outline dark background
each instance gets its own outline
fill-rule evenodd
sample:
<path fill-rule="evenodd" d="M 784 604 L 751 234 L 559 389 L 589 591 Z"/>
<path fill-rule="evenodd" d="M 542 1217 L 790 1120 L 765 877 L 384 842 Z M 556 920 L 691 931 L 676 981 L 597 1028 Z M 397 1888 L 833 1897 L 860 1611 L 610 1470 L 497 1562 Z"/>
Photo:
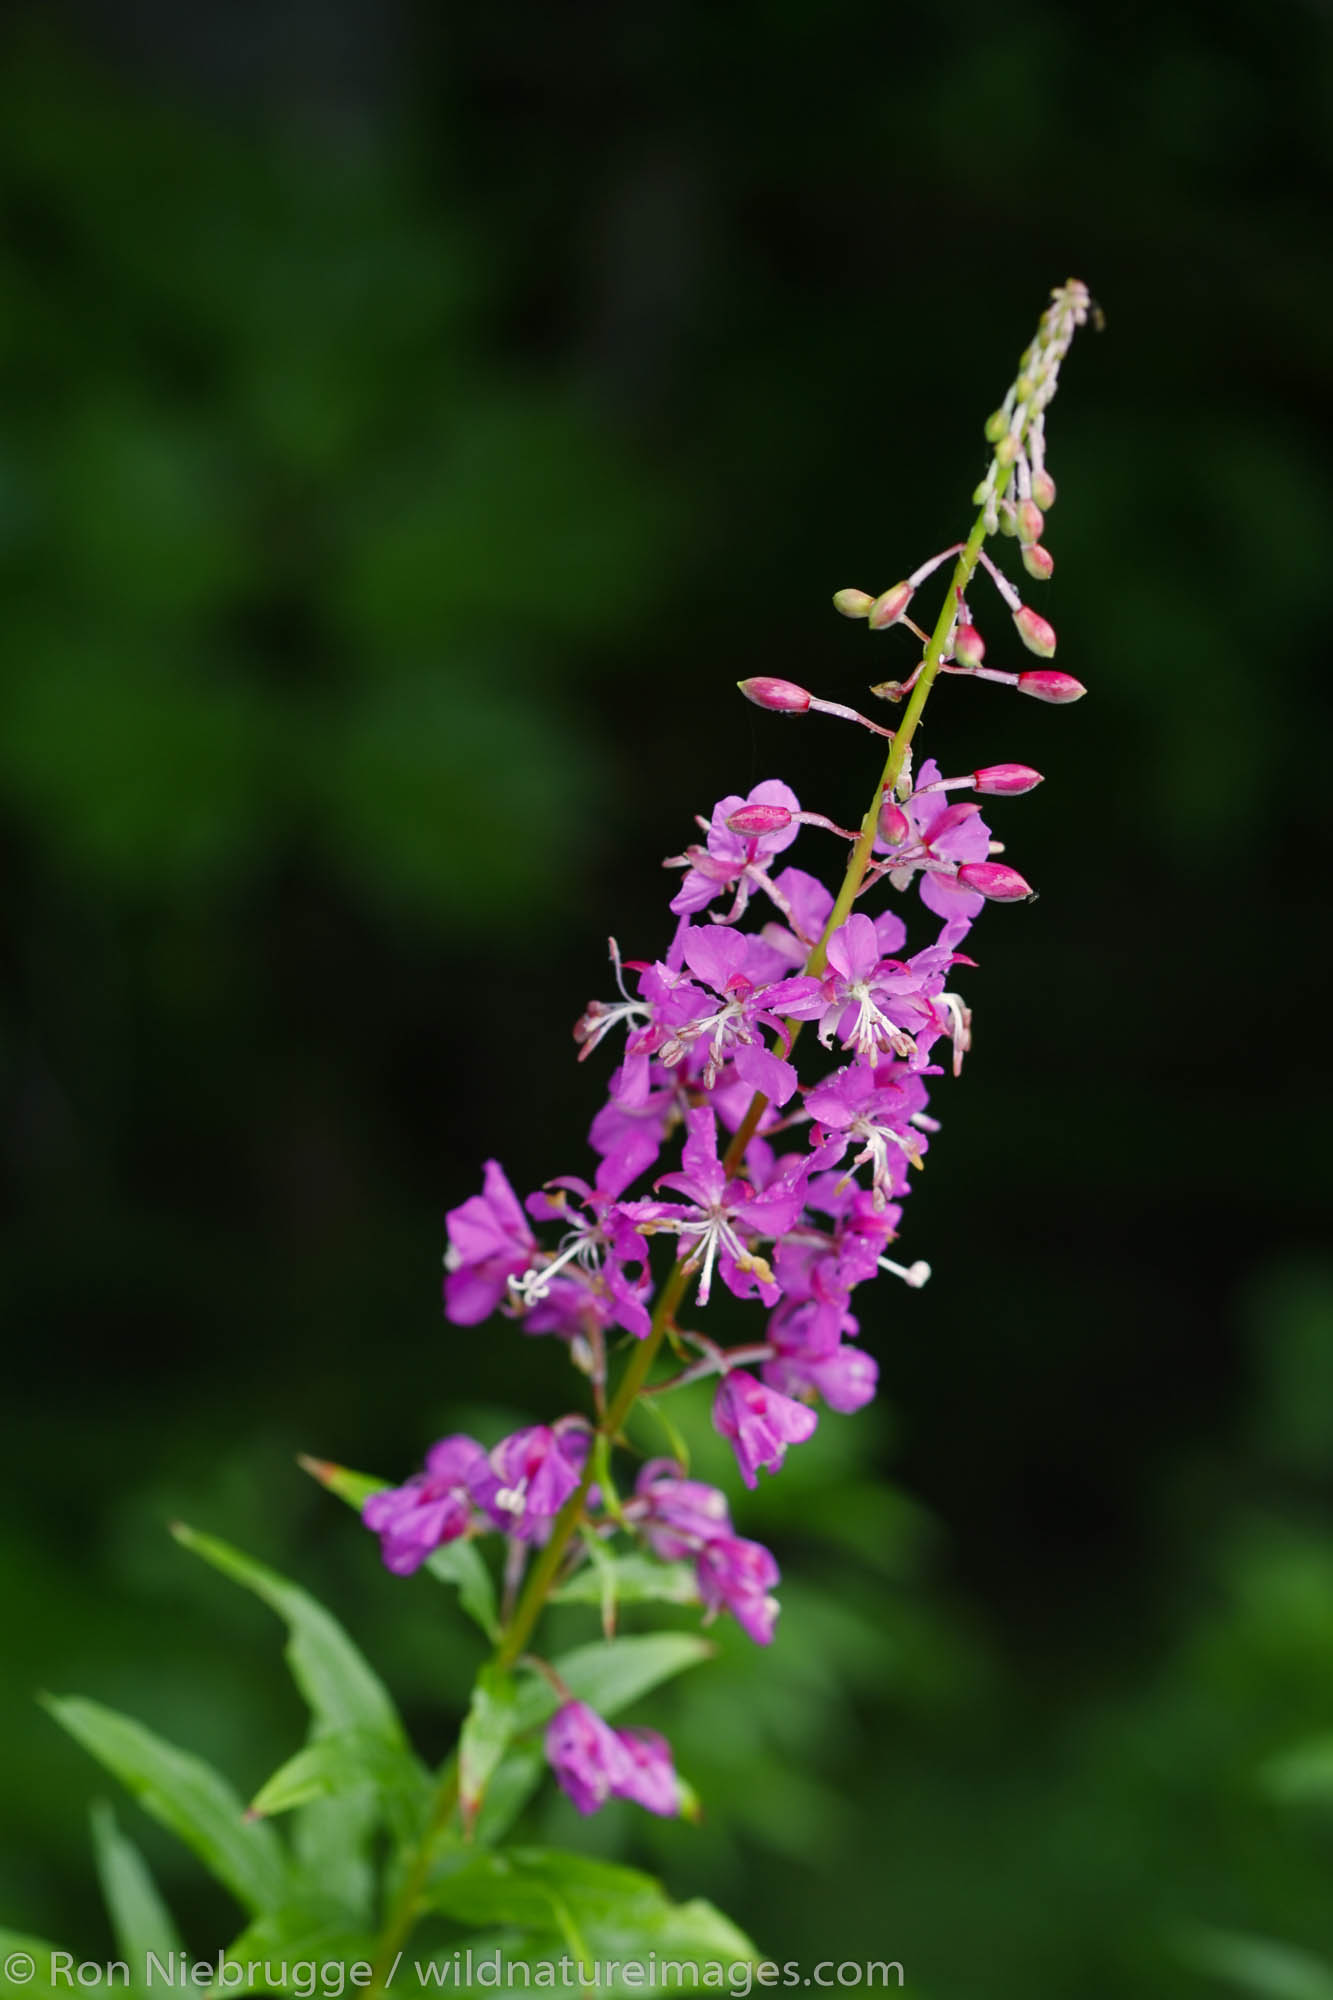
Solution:
<path fill-rule="evenodd" d="M 976 936 L 976 1046 L 913 1204 L 903 1246 L 936 1270 L 921 1296 L 883 1285 L 864 1315 L 885 1393 L 873 1413 L 825 1421 L 805 1463 L 737 1512 L 783 1554 L 786 1612 L 771 1654 L 742 1649 L 657 1704 L 710 1808 L 701 1833 L 547 1810 L 547 1831 L 648 1859 L 680 1894 L 712 1893 L 778 1956 L 896 1956 L 933 1996 L 1203 1994 L 1177 1934 L 1205 1922 L 1333 1951 L 1333 1819 L 1274 1806 L 1257 1776 L 1266 1755 L 1333 1725 L 1333 1272 L 1327 1236 L 1328 523 L 1333 277 L 1327 257 L 1333 35 L 1315 6 L 1056 7 L 640 6 L 108 5 L 6 18 L 0 37 L 0 841 L 3 845 L 4 1453 L 0 1919 L 105 1954 L 83 1830 L 95 1774 L 31 1706 L 38 1685 L 93 1693 L 206 1750 L 252 1790 L 299 1727 L 270 1626 L 166 1540 L 179 1512 L 321 1589 L 386 1672 L 429 1751 L 447 1743 L 476 1653 L 437 1591 L 381 1577 L 369 1539 L 291 1466 L 301 1447 L 398 1476 L 441 1429 L 549 1414 L 568 1399 L 558 1356 L 500 1324 L 465 1334 L 439 1319 L 441 1218 L 499 1152 L 520 1189 L 579 1166 L 601 1075 L 574 1066 L 568 1025 L 606 981 L 606 932 L 647 956 L 666 940 L 664 856 L 719 794 L 778 773 L 839 820 L 860 815 L 876 759 L 850 731 L 759 716 L 732 691 L 742 674 L 783 673 L 848 701 L 910 656 L 829 612 L 835 586 L 881 589 L 968 525 L 982 433 L 1053 282 L 1085 277 L 1108 320 L 1079 338 L 1051 419 L 1056 577 L 1039 598 L 1090 697 L 1067 711 L 948 683 L 924 739 L 951 769 L 1019 757 L 1049 782 L 995 815 L 1041 902 L 987 913 Z M 137 1825 L 200 1952 L 217 1948 L 227 1917 L 189 1865 Z M 1020 665 L 994 616 L 991 659 Z"/>

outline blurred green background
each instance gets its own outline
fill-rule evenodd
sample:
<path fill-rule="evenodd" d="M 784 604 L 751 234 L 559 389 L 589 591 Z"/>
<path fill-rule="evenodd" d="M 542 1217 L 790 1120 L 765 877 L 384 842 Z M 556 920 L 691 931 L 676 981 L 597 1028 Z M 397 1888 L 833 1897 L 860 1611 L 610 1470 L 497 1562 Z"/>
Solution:
<path fill-rule="evenodd" d="M 1036 797 L 997 811 L 1039 904 L 989 912 L 977 935 L 977 1038 L 903 1237 L 936 1271 L 922 1296 L 885 1288 L 863 1315 L 884 1398 L 821 1434 L 737 1514 L 783 1558 L 785 1618 L 770 1655 L 740 1644 L 655 1706 L 710 1809 L 701 1832 L 547 1807 L 548 1830 L 656 1865 L 678 1894 L 710 1893 L 779 1957 L 898 1957 L 927 1994 L 1154 1999 L 1213 1991 L 1173 1944 L 1181 1926 L 1219 1924 L 1333 1954 L 1333 1815 L 1275 1806 L 1256 1775 L 1265 1757 L 1333 1725 L 1333 1261 L 1328 1232 L 1328 560 L 1333 274 L 1327 255 L 1333 39 L 1324 9 L 1205 5 L 883 11 L 860 1 L 437 10 L 384 0 L 104 4 L 7 16 L 0 38 L 0 839 L 4 844 L 5 1506 L 0 1518 L 0 1920 L 106 1954 L 85 1837 L 97 1774 L 32 1706 L 41 1685 L 123 1705 L 257 1786 L 300 1729 L 272 1626 L 163 1534 L 174 1515 L 235 1540 L 325 1594 L 392 1682 L 428 1752 L 449 1742 L 476 1650 L 436 1588 L 384 1577 L 369 1538 L 293 1469 L 298 1448 L 398 1476 L 444 1427 L 507 1424 L 565 1404 L 560 1357 L 501 1326 L 464 1334 L 439 1318 L 441 1219 L 498 1151 L 521 1189 L 577 1165 L 600 1080 L 573 1065 L 569 1023 L 606 984 L 605 935 L 650 955 L 667 936 L 660 862 L 720 793 L 778 773 L 840 821 L 860 814 L 875 760 L 837 729 L 787 727 L 738 701 L 740 675 L 784 673 L 847 701 L 909 657 L 830 613 L 835 586 L 882 589 L 967 523 L 981 432 L 1054 281 L 1086 277 L 1108 318 L 1078 343 L 1051 421 L 1056 577 L 1040 600 L 1090 698 L 1064 712 L 947 684 L 926 737 L 949 769 L 1016 756 L 1048 774 Z M 226 1913 L 189 1864 L 138 1826 L 200 1952 L 226 1936 Z"/>

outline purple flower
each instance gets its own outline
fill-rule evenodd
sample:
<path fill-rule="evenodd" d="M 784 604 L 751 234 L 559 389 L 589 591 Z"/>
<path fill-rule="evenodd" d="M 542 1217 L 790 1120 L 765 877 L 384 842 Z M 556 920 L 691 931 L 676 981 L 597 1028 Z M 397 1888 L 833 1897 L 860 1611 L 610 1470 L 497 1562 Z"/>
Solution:
<path fill-rule="evenodd" d="M 727 1501 L 720 1489 L 680 1476 L 674 1460 L 651 1460 L 642 1468 L 636 1483 L 636 1500 L 630 1504 L 635 1518 L 641 1518 L 645 1537 L 662 1560 L 673 1561 L 694 1556 L 703 1543 L 721 1536 L 729 1536 L 732 1531 Z"/>
<path fill-rule="evenodd" d="M 483 1447 L 466 1435 L 454 1435 L 438 1441 L 427 1454 L 424 1471 L 397 1488 L 384 1489 L 367 1497 L 360 1516 L 366 1526 L 381 1537 L 381 1554 L 386 1567 L 398 1576 L 414 1573 L 434 1550 L 465 1533 L 471 1521 L 468 1480 L 475 1467 L 486 1462 Z"/>
<path fill-rule="evenodd" d="M 808 1440 L 817 1426 L 817 1416 L 809 1407 L 765 1386 L 745 1370 L 731 1370 L 719 1387 L 713 1407 L 713 1427 L 733 1445 L 742 1478 L 751 1489 L 756 1487 L 758 1469 L 780 1470 L 788 1445 Z"/>
<path fill-rule="evenodd" d="M 758 937 L 719 926 L 686 928 L 681 942 L 685 964 L 713 993 L 691 987 L 691 1008 L 659 1051 L 662 1063 L 674 1067 L 689 1049 L 698 1049 L 703 1056 L 701 1081 L 711 1091 L 724 1064 L 732 1056 L 749 1058 L 752 1074 L 745 1079 L 778 1104 L 785 1103 L 797 1086 L 793 1067 L 770 1053 L 762 1042 L 765 1029 L 779 1037 L 785 1048 L 788 1034 L 774 1006 L 780 1005 L 787 986 L 773 982 L 785 969 L 780 955 Z"/>
<path fill-rule="evenodd" d="M 698 1556 L 697 1569 L 701 1597 L 712 1612 L 726 1607 L 756 1644 L 770 1644 L 780 1606 L 771 1592 L 780 1575 L 776 1560 L 762 1544 L 736 1537 L 721 1537 L 707 1543 Z"/>
<path fill-rule="evenodd" d="M 767 780 L 753 787 L 745 800 L 732 794 L 718 802 L 707 828 L 705 847 L 691 846 L 684 855 L 673 857 L 668 866 L 686 866 L 687 872 L 669 908 L 678 915 L 697 913 L 734 885 L 738 890 L 727 920 L 735 921 L 744 913 L 751 885 L 765 883 L 762 861 L 784 850 L 795 840 L 801 828 L 795 819 L 773 832 L 752 837 L 734 832 L 725 822 L 746 803 L 778 806 L 795 815 L 801 810 L 795 794 L 783 781 Z"/>
<path fill-rule="evenodd" d="M 763 1380 L 769 1387 L 786 1395 L 802 1395 L 814 1390 L 829 1407 L 842 1414 L 849 1414 L 869 1403 L 875 1395 L 879 1368 L 873 1357 L 860 1348 L 842 1343 L 825 1354 L 781 1354 L 763 1367 Z"/>
<path fill-rule="evenodd" d="M 657 1816 L 675 1817 L 680 1811 L 680 1789 L 669 1744 L 659 1733 L 645 1730 L 626 1730 L 615 1732 L 630 1769 L 630 1777 L 614 1788 L 616 1795 L 632 1800 Z"/>
<path fill-rule="evenodd" d="M 624 1795 L 627 1787 L 637 1781 L 629 1756 L 618 1734 L 585 1703 L 570 1700 L 561 1706 L 551 1720 L 545 1736 L 545 1753 L 560 1785 L 580 1813 L 586 1816 L 600 1809 L 613 1794 Z"/>
<path fill-rule="evenodd" d="M 542 1540 L 550 1522 L 579 1484 L 590 1443 L 590 1434 L 580 1419 L 563 1419 L 555 1427 L 532 1426 L 509 1435 L 469 1471 L 470 1495 L 498 1527 L 519 1540 Z"/>
<path fill-rule="evenodd" d="M 827 948 L 828 971 L 821 981 L 787 982 L 792 989 L 804 983 L 813 989 L 807 995 L 792 991 L 784 1001 L 785 1011 L 797 1019 L 820 1019 L 819 1038 L 828 1047 L 834 1036 L 863 1059 L 874 1064 L 891 1051 L 906 1058 L 917 1053 L 911 1029 L 935 1027 L 935 1017 L 926 996 L 943 986 L 943 970 L 953 955 L 934 948 L 905 962 L 885 957 L 874 921 L 862 914 L 854 914 L 831 935 Z"/>
<path fill-rule="evenodd" d="M 669 1745 L 658 1733 L 645 1730 L 615 1731 L 586 1704 L 574 1699 L 563 1704 L 549 1723 L 545 1739 L 546 1755 L 562 1788 L 582 1815 L 592 1814 L 612 1796 L 629 1799 L 661 1817 L 673 1817 L 680 1811 L 680 1791 Z"/>
<path fill-rule="evenodd" d="M 821 1160 L 835 1165 L 850 1143 L 863 1142 L 852 1163 L 854 1167 L 869 1163 L 877 1205 L 907 1191 L 906 1165 L 920 1166 L 927 1141 L 912 1121 L 926 1106 L 927 1092 L 919 1076 L 899 1064 L 853 1064 L 839 1070 L 806 1093 L 805 1105 L 817 1127 L 822 1128 Z"/>
<path fill-rule="evenodd" d="M 745 1180 L 730 1180 L 718 1156 L 716 1122 L 711 1108 L 704 1106 L 686 1111 L 687 1138 L 682 1153 L 682 1171 L 663 1176 L 657 1185 L 685 1194 L 691 1206 L 648 1200 L 621 1204 L 622 1211 L 637 1227 L 673 1231 L 688 1270 L 700 1269 L 698 1304 L 707 1304 L 715 1265 L 735 1296 L 750 1297 L 756 1288 L 767 1305 L 775 1304 L 779 1295 L 768 1262 L 749 1247 L 742 1232 L 749 1231 L 758 1239 L 777 1239 L 794 1225 L 802 1210 L 802 1188 L 792 1179 L 783 1180 L 756 1196 Z"/>
<path fill-rule="evenodd" d="M 445 1260 L 444 1302 L 446 1316 L 457 1325 L 474 1325 L 483 1322 L 505 1300 L 509 1277 L 523 1274 L 537 1249 L 519 1201 L 497 1161 L 485 1162 L 483 1194 L 470 1198 L 446 1215 L 449 1246 Z"/>
<path fill-rule="evenodd" d="M 526 1312 L 525 1327 L 531 1332 L 550 1331 L 572 1335 L 586 1331 L 589 1317 L 600 1327 L 614 1322 L 642 1339 L 650 1330 L 651 1279 L 644 1242 L 615 1203 L 624 1185 L 625 1154 L 616 1153 L 600 1161 L 595 1188 L 577 1176 L 559 1176 L 527 1200 L 528 1211 L 539 1221 L 559 1219 L 569 1225 L 555 1255 L 536 1263 L 508 1285 L 512 1301 Z"/>

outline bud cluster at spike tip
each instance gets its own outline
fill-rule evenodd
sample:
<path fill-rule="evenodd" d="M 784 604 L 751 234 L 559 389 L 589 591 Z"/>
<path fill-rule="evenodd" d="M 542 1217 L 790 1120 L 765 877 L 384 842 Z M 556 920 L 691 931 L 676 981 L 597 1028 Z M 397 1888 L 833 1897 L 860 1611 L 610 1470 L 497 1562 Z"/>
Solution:
<path fill-rule="evenodd" d="M 547 1543 L 546 1575 L 571 1576 L 596 1548 L 680 1566 L 706 1621 L 728 1616 L 759 1646 L 776 1636 L 779 1572 L 774 1554 L 733 1527 L 728 1497 L 669 1458 L 642 1465 L 631 1490 L 609 1471 L 624 1412 L 607 1392 L 625 1353 L 712 1385 L 714 1423 L 746 1488 L 777 1474 L 828 1414 L 851 1414 L 874 1398 L 878 1366 L 863 1337 L 862 1290 L 885 1275 L 916 1291 L 931 1275 L 928 1262 L 896 1255 L 910 1185 L 941 1129 L 930 1105 L 937 1078 L 959 1073 L 970 1044 L 972 1010 L 955 986 L 976 965 L 965 948 L 985 904 L 1031 901 L 1036 891 L 1000 854 L 986 813 L 1043 782 L 1031 765 L 1004 761 L 945 778 L 932 757 L 915 766 L 900 738 L 858 837 L 773 777 L 721 798 L 696 822 L 700 837 L 666 860 L 672 887 L 654 957 L 625 957 L 611 941 L 612 995 L 589 1003 L 574 1030 L 580 1060 L 600 1059 L 604 1092 L 588 1130 L 588 1157 L 520 1198 L 498 1160 L 486 1161 L 481 1188 L 447 1212 L 444 1313 L 463 1338 L 491 1316 L 562 1344 L 578 1378 L 590 1378 L 600 1429 L 577 1413 L 519 1429 L 491 1444 L 457 1433 L 433 1444 L 421 1470 L 363 1503 L 388 1568 L 406 1576 L 451 1542 L 503 1537 L 508 1578 Z M 927 577 L 956 560 L 927 653 L 894 691 L 901 698 L 925 675 L 960 673 L 1058 706 L 1086 692 L 1064 671 L 988 666 L 982 616 L 964 595 L 985 572 L 1026 650 L 1050 660 L 1057 635 L 984 549 L 985 540 L 1008 533 L 1029 576 L 1050 574 L 1043 538 L 1056 489 L 1046 465 L 1045 417 L 1072 334 L 1091 310 L 1084 286 L 1059 287 L 1008 393 L 984 425 L 992 453 L 971 541 L 936 552 L 881 594 L 839 589 L 835 610 L 879 633 L 901 624 Z M 662 1737 L 612 1726 L 548 1672 L 561 1698 L 546 1735 L 547 1761 L 580 1813 L 618 1797 L 669 1817 L 689 1798 Z M 763 673 L 736 683 L 748 702 L 775 715 L 819 713 L 892 735 L 848 706 Z M 714 1293 L 724 1290 L 762 1316 L 743 1343 L 726 1349 L 700 1327 Z M 857 857 L 839 895 L 849 842 Z"/>

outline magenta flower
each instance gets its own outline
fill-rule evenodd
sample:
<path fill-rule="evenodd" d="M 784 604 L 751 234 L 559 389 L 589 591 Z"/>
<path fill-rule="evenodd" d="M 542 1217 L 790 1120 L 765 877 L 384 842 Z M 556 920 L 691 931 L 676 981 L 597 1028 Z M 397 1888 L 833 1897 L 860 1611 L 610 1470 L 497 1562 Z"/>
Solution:
<path fill-rule="evenodd" d="M 663 1176 L 658 1184 L 686 1195 L 689 1205 L 647 1200 L 621 1204 L 622 1213 L 647 1233 L 659 1228 L 675 1233 L 687 1269 L 700 1271 L 698 1302 L 701 1306 L 708 1302 L 715 1265 L 729 1289 L 738 1297 L 750 1297 L 756 1289 L 767 1304 L 775 1304 L 779 1295 L 768 1262 L 747 1244 L 746 1233 L 760 1240 L 779 1238 L 796 1223 L 802 1208 L 802 1188 L 789 1179 L 756 1195 L 745 1180 L 729 1180 L 718 1156 L 716 1122 L 712 1109 L 704 1105 L 686 1112 L 687 1137 L 682 1153 L 682 1171 Z"/>
<path fill-rule="evenodd" d="M 920 1166 L 928 1140 L 912 1120 L 925 1109 L 928 1094 L 919 1076 L 901 1065 L 891 1063 L 875 1065 L 853 1064 L 839 1070 L 806 1093 L 805 1105 L 821 1134 L 820 1161 L 834 1164 L 843 1157 L 848 1145 L 860 1142 L 861 1150 L 854 1155 L 853 1167 L 869 1164 L 875 1197 L 878 1206 L 907 1191 L 907 1166 Z"/>
<path fill-rule="evenodd" d="M 364 1524 L 381 1538 L 382 1559 L 389 1570 L 398 1576 L 414 1573 L 434 1550 L 466 1533 L 471 1522 L 468 1479 L 475 1467 L 486 1462 L 483 1447 L 466 1435 L 454 1435 L 438 1441 L 427 1454 L 424 1471 L 397 1488 L 382 1490 L 366 1498 L 361 1515 Z"/>
<path fill-rule="evenodd" d="M 629 1799 L 658 1816 L 675 1817 L 680 1811 L 680 1788 L 669 1743 L 659 1733 L 645 1730 L 627 1730 L 615 1732 L 631 1775 L 613 1788 L 616 1795 Z"/>
<path fill-rule="evenodd" d="M 952 953 L 934 948 L 905 963 L 884 955 L 875 923 L 864 914 L 854 914 L 830 936 L 827 948 L 827 972 L 823 980 L 790 981 L 783 1007 L 796 1019 L 819 1019 L 819 1039 L 828 1047 L 835 1037 L 865 1061 L 875 1063 L 891 1052 L 906 1058 L 917 1054 L 912 1029 L 935 1027 L 935 1018 L 927 996 L 941 989 L 944 967 L 952 962 Z M 812 989 L 805 993 L 793 991 L 800 985 Z"/>
<path fill-rule="evenodd" d="M 788 1445 L 808 1440 L 817 1426 L 817 1416 L 809 1407 L 765 1386 L 746 1371 L 733 1369 L 720 1384 L 713 1407 L 713 1427 L 732 1444 L 742 1478 L 750 1489 L 756 1488 L 759 1468 L 774 1472 L 781 1468 Z"/>
<path fill-rule="evenodd" d="M 546 1729 L 545 1753 L 559 1783 L 580 1814 L 588 1815 L 600 1809 L 613 1794 L 622 1794 L 638 1778 L 620 1736 L 587 1705 L 579 1701 L 567 1701 L 557 1711 Z"/>
<path fill-rule="evenodd" d="M 783 781 L 767 780 L 753 787 L 745 799 L 732 794 L 719 801 L 707 826 L 705 847 L 691 846 L 683 855 L 672 858 L 667 864 L 688 869 L 670 907 L 674 914 L 695 914 L 731 888 L 737 891 L 728 919 L 735 922 L 744 912 L 752 884 L 762 886 L 767 878 L 762 862 L 790 846 L 801 830 L 795 818 L 801 808 L 794 792 Z M 746 804 L 777 806 L 794 815 L 790 822 L 771 832 L 755 836 L 734 832 L 726 821 Z"/>
<path fill-rule="evenodd" d="M 444 1300 L 446 1316 L 457 1325 L 474 1325 L 485 1321 L 505 1299 L 509 1279 L 523 1274 L 538 1249 L 518 1200 L 500 1165 L 491 1159 L 485 1163 L 483 1194 L 471 1197 L 446 1215 L 449 1245 L 445 1260 Z"/>
<path fill-rule="evenodd" d="M 874 1399 L 878 1378 L 878 1365 L 872 1356 L 857 1347 L 842 1343 L 829 1352 L 820 1354 L 781 1353 L 763 1367 L 764 1384 L 788 1396 L 802 1396 L 814 1391 L 829 1407 L 842 1414 L 852 1413 Z"/>
<path fill-rule="evenodd" d="M 538 1425 L 523 1429 L 504 1439 L 469 1472 L 469 1488 L 473 1499 L 497 1526 L 518 1540 L 541 1540 L 550 1522 L 579 1484 L 590 1443 L 590 1434 L 580 1419 L 563 1419 L 554 1427 Z"/>
<path fill-rule="evenodd" d="M 770 1644 L 780 1607 L 771 1590 L 781 1575 L 771 1552 L 758 1543 L 732 1536 L 713 1539 L 698 1554 L 697 1569 L 701 1598 L 711 1612 L 727 1608 L 755 1644 Z"/>
<path fill-rule="evenodd" d="M 694 1556 L 703 1544 L 720 1536 L 729 1536 L 732 1531 L 727 1500 L 719 1489 L 681 1476 L 674 1460 L 658 1459 L 643 1465 L 636 1483 L 636 1497 L 627 1510 L 631 1518 L 641 1521 L 645 1538 L 662 1560 L 673 1561 Z"/>
<path fill-rule="evenodd" d="M 777 981 L 784 968 L 782 956 L 760 938 L 720 926 L 687 928 L 681 941 L 684 961 L 712 994 L 693 988 L 690 1014 L 677 1022 L 674 1032 L 659 1052 L 662 1063 L 673 1067 L 690 1048 L 702 1054 L 701 1081 L 710 1091 L 728 1058 L 746 1056 L 754 1079 L 751 1088 L 763 1088 L 774 1103 L 784 1104 L 796 1089 L 796 1071 L 770 1053 L 762 1040 L 766 1031 L 778 1037 L 785 1049 L 788 1038 L 779 1013 L 789 982 Z"/>

